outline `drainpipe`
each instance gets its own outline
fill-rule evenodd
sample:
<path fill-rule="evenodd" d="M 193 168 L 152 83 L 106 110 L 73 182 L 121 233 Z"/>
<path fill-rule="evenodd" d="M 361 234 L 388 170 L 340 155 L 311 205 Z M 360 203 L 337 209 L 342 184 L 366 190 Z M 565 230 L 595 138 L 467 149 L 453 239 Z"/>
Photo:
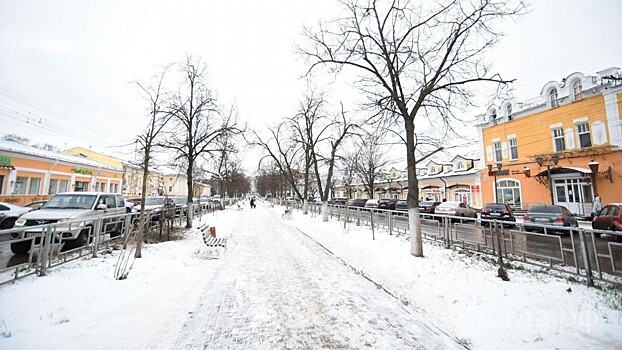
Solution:
<path fill-rule="evenodd" d="M 55 163 L 50 167 L 47 173 L 47 178 L 45 182 L 43 190 L 44 194 L 42 195 L 49 195 L 50 184 L 51 178 L 51 171 L 58 165 L 59 161 L 58 159 L 55 159 Z"/>
<path fill-rule="evenodd" d="M 446 185 L 448 185 L 447 181 L 442 178 L 438 178 L 442 181 L 443 181 L 444 185 L 444 198 L 446 202 L 447 200 L 447 190 L 448 186 Z"/>

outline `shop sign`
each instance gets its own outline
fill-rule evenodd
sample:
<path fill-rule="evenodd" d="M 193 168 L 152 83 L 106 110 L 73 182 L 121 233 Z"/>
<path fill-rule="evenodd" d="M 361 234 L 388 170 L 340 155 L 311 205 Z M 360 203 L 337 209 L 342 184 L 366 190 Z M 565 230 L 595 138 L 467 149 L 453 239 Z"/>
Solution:
<path fill-rule="evenodd" d="M 0 164 L 11 164 L 11 158 L 6 156 L 0 156 Z"/>
<path fill-rule="evenodd" d="M 471 188 L 471 192 L 479 192 L 480 190 L 480 186 L 478 185 L 471 185 L 470 188 Z"/>
<path fill-rule="evenodd" d="M 91 175 L 93 174 L 91 170 L 79 168 L 76 168 L 72 169 L 74 172 L 85 175 Z"/>

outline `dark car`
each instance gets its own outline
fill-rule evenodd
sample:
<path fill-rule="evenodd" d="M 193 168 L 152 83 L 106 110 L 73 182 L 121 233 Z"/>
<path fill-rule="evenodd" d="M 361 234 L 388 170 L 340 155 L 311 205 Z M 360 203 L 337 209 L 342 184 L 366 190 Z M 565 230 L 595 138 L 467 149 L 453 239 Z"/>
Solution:
<path fill-rule="evenodd" d="M 332 197 L 328 202 L 328 204 L 337 205 L 345 205 L 347 199 L 342 197 Z"/>
<path fill-rule="evenodd" d="M 515 223 L 516 221 L 512 208 L 508 205 L 503 203 L 489 203 L 484 205 L 484 206 L 481 210 L 480 216 L 482 220 L 482 226 L 488 226 L 491 222 L 483 220 L 497 220 Z M 514 224 L 505 224 L 504 222 L 504 226 L 514 227 Z"/>
<path fill-rule="evenodd" d="M 393 210 L 395 210 L 396 206 L 396 204 L 398 200 L 394 198 L 387 198 L 383 199 L 380 199 L 377 206 L 378 209 Z"/>
<path fill-rule="evenodd" d="M 396 205 L 395 209 L 399 211 L 408 211 L 408 205 L 407 200 L 398 200 L 398 201 L 396 204 Z"/>
<path fill-rule="evenodd" d="M 419 210 L 420 214 L 434 214 L 435 212 L 436 207 L 442 203 L 439 201 L 422 201 L 420 202 L 419 203 Z"/>
<path fill-rule="evenodd" d="M 612 203 L 607 205 L 599 211 L 592 221 L 592 229 L 602 230 L 622 231 L 622 203 Z M 597 234 L 599 237 L 600 235 L 598 232 Z"/>
<path fill-rule="evenodd" d="M 361 198 L 355 198 L 357 199 L 352 199 L 348 201 L 349 206 L 354 207 L 365 207 L 365 202 L 366 204 L 367 199 Z"/>
<path fill-rule="evenodd" d="M 560 230 L 559 227 L 578 227 L 578 223 L 576 219 L 566 207 L 559 205 L 536 205 L 529 209 L 523 219 L 525 230 L 530 232 L 537 231 L 543 231 L 546 233 L 552 232 L 569 233 L 569 230 Z M 546 231 L 544 228 L 542 225 L 546 225 Z"/>

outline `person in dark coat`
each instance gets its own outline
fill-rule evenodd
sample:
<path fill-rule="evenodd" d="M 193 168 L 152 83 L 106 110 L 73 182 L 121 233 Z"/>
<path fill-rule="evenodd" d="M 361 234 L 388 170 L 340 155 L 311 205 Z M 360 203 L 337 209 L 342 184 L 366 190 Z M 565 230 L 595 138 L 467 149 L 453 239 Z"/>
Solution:
<path fill-rule="evenodd" d="M 254 209 L 255 207 L 255 199 L 253 198 L 251 198 L 250 203 L 251 209 Z"/>

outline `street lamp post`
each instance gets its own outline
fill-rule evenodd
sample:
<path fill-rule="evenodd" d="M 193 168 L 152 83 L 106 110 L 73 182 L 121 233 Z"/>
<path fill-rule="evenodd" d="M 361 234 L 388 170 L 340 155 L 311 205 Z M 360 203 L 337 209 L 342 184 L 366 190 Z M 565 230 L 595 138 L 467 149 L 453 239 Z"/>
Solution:
<path fill-rule="evenodd" d="M 489 173 L 489 174 L 492 173 L 494 177 L 494 202 L 496 203 L 498 202 L 498 198 L 497 187 L 498 189 L 497 182 L 497 172 L 501 170 L 502 168 L 502 162 L 497 162 L 496 165 L 496 170 L 493 171 L 493 167 L 492 163 L 487 165 Z"/>

